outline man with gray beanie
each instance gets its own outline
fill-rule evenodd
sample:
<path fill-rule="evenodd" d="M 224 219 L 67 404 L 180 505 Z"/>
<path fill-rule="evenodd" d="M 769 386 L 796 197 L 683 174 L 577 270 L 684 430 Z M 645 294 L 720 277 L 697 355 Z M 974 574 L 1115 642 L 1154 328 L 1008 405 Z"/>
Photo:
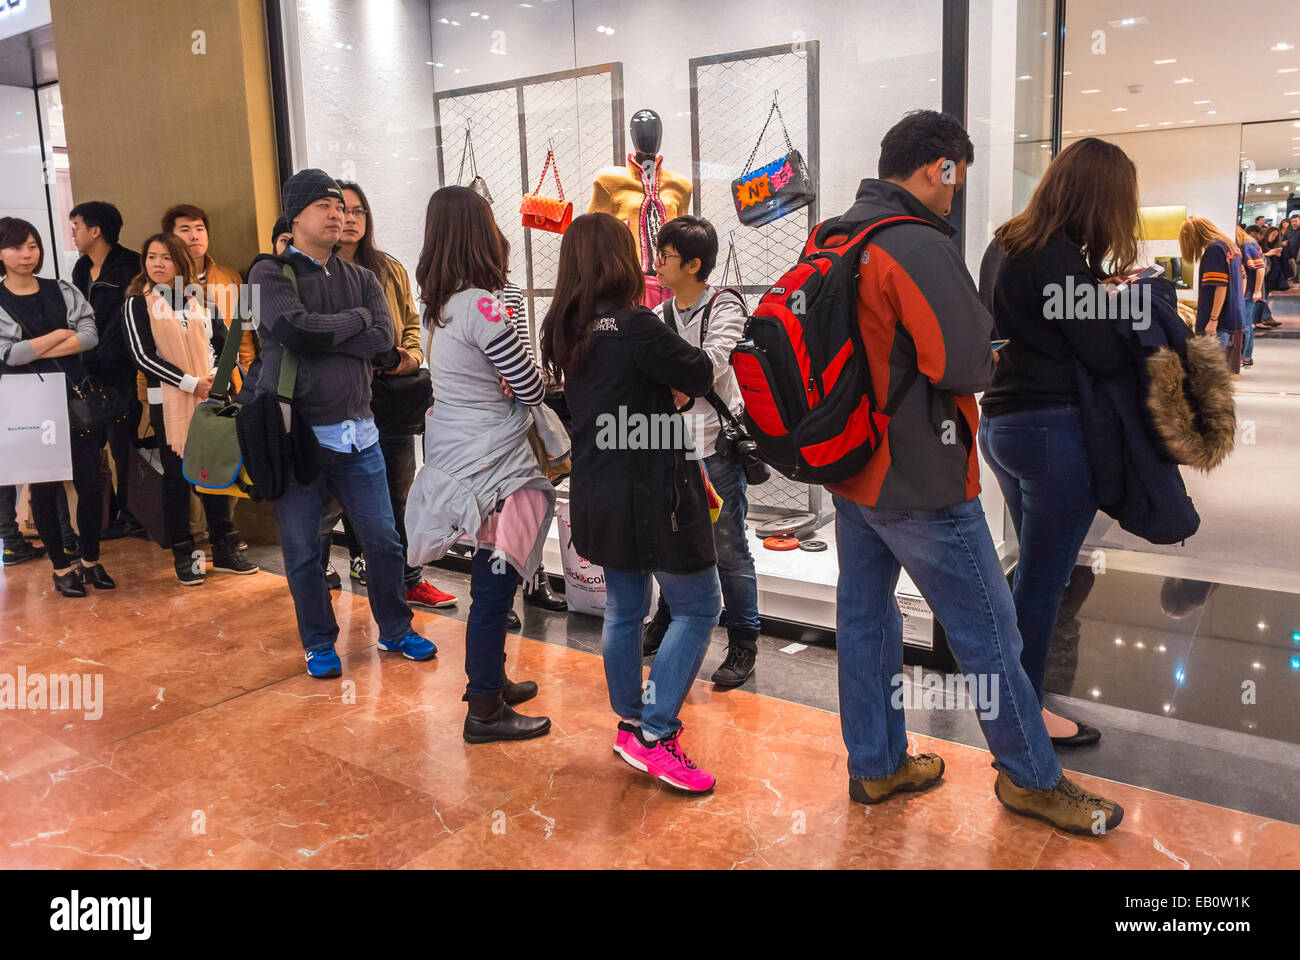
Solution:
<path fill-rule="evenodd" d="M 391 318 L 382 289 L 373 273 L 334 255 L 343 224 L 343 193 L 336 181 L 319 169 L 304 169 L 285 181 L 282 194 L 283 218 L 293 239 L 281 255 L 264 255 L 255 261 L 248 276 L 259 292 L 262 354 L 258 371 L 250 373 L 250 389 L 258 394 L 275 393 L 284 349 L 290 349 L 299 361 L 292 405 L 319 440 L 321 471 L 309 485 L 293 484 L 273 503 L 281 530 L 283 555 L 309 675 L 322 679 L 341 675 L 341 663 L 334 647 L 338 632 L 327 585 L 321 574 L 321 517 L 328 498 L 335 497 L 350 517 L 368 561 L 368 598 L 380 632 L 379 648 L 421 661 L 435 656 L 436 646 L 412 628 L 412 613 L 404 598 L 404 556 L 395 526 L 377 429 L 370 410 L 372 371 L 397 365 Z M 282 273 L 285 263 L 294 269 L 297 285 Z"/>

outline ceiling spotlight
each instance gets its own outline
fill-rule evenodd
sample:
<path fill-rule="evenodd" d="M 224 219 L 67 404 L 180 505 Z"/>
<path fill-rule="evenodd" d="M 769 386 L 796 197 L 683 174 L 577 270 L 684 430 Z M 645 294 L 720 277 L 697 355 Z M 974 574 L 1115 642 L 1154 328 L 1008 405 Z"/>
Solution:
<path fill-rule="evenodd" d="M 1207 104 L 1212 102 L 1212 100 L 1206 99 L 1199 100 L 1193 101 L 1193 105 L 1200 105 Z"/>
<path fill-rule="evenodd" d="M 1194 82 L 1193 78 L 1187 77 L 1183 77 L 1174 81 L 1175 84 L 1184 84 Z"/>
<path fill-rule="evenodd" d="M 1176 62 L 1176 58 L 1168 58 L 1164 59 L 1158 59 L 1153 62 L 1157 65 L 1164 65 L 1171 64 Z"/>
<path fill-rule="evenodd" d="M 1085 90 L 1081 90 L 1079 94 L 1096 94 L 1101 91 L 1098 89 L 1089 89 Z"/>
<path fill-rule="evenodd" d="M 1271 51 L 1283 52 L 1294 49 L 1294 45 L 1283 42 L 1279 42 L 1270 48 Z"/>
<path fill-rule="evenodd" d="M 1126 112 L 1128 108 L 1122 107 L 1115 107 L 1117 108 L 1112 108 L 1112 112 Z"/>

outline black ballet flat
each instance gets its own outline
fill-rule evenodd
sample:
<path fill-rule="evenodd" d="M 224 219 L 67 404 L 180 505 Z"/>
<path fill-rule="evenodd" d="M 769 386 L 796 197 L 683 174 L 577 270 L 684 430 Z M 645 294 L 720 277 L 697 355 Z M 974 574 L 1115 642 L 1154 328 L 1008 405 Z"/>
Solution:
<path fill-rule="evenodd" d="M 81 577 L 84 583 L 94 586 L 97 590 L 112 590 L 116 588 L 116 583 L 107 573 L 101 564 L 96 563 L 92 566 L 81 565 Z"/>
<path fill-rule="evenodd" d="M 1075 734 L 1068 737 L 1050 737 L 1053 746 L 1068 746 L 1073 747 L 1091 745 L 1099 742 L 1101 735 L 1099 730 L 1080 721 L 1076 721 L 1079 730 Z"/>

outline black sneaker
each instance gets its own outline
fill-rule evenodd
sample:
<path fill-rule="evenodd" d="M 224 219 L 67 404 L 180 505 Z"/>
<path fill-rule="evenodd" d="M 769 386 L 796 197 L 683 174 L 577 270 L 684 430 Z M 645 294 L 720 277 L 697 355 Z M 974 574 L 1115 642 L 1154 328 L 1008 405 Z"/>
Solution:
<path fill-rule="evenodd" d="M 189 586 L 202 584 L 205 578 L 206 568 L 203 558 L 196 560 L 192 555 L 197 551 L 192 542 L 185 545 L 173 547 L 174 569 L 177 577 L 182 585 Z"/>
<path fill-rule="evenodd" d="M 257 573 L 260 568 L 256 565 L 248 561 L 239 545 L 239 538 L 237 534 L 231 532 L 213 545 L 213 563 L 212 570 L 220 572 L 241 575 L 249 575 Z"/>
<path fill-rule="evenodd" d="M 746 682 L 754 673 L 756 658 L 756 650 L 732 644 L 728 646 L 727 654 L 724 660 L 711 677 L 713 683 L 722 687 L 736 687 Z"/>
<path fill-rule="evenodd" d="M 352 558 L 350 565 L 350 575 L 352 580 L 360 585 L 367 586 L 366 569 L 366 565 L 364 555 Z"/>
<path fill-rule="evenodd" d="M 13 547 L 6 546 L 3 551 L 3 565 L 8 566 L 20 564 L 44 556 L 46 552 L 45 547 L 35 545 L 24 539 L 19 541 L 17 545 Z"/>

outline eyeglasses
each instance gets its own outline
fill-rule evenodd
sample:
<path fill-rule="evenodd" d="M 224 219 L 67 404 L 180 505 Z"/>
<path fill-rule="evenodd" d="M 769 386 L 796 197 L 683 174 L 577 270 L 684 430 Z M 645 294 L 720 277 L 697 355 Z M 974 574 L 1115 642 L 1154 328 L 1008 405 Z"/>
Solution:
<path fill-rule="evenodd" d="M 368 209 L 361 207 L 344 209 L 345 215 L 359 219 L 368 216 Z"/>
<path fill-rule="evenodd" d="M 655 263 L 666 263 L 669 259 L 674 258 L 681 259 L 680 255 L 675 253 L 671 254 L 665 254 L 661 251 L 656 251 L 654 258 Z"/>

